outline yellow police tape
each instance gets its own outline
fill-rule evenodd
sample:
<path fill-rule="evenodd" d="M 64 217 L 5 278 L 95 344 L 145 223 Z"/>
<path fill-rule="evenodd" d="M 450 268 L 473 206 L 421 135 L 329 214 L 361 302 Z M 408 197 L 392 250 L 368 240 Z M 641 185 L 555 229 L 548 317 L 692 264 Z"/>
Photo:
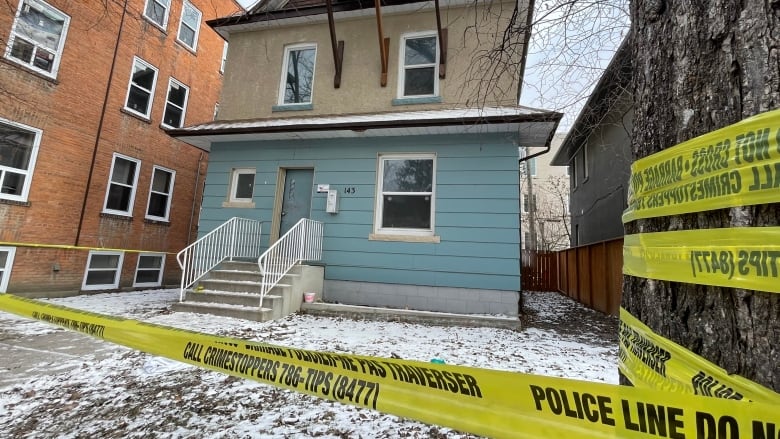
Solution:
<path fill-rule="evenodd" d="M 780 395 L 772 390 L 740 376 L 731 374 L 716 365 L 673 342 L 655 333 L 626 310 L 621 307 L 620 316 L 619 341 L 620 345 L 619 358 L 619 369 L 635 386 L 679 393 L 695 394 L 735 400 L 745 400 L 769 403 L 780 408 Z"/>
<path fill-rule="evenodd" d="M 624 236 L 623 261 L 623 273 L 634 276 L 655 279 L 780 293 L 780 227 L 748 227 L 645 233 Z"/>
<path fill-rule="evenodd" d="M 780 202 L 780 110 L 774 110 L 744 120 L 740 122 L 687 141 L 632 163 L 628 195 L 628 207 L 622 216 L 625 223 L 639 219 L 711 210 L 721 208 Z"/>
<path fill-rule="evenodd" d="M 499 438 L 575 437 L 580 438 L 639 438 L 658 437 L 681 438 L 715 438 L 719 432 L 731 433 L 730 437 L 776 438 L 780 425 L 780 412 L 777 405 L 671 393 L 654 390 L 459 366 L 303 350 L 199 333 L 82 311 L 5 294 L 0 296 L 0 310 L 44 321 L 146 352 L 221 372 L 328 399 L 477 434 Z"/>
<path fill-rule="evenodd" d="M 146 253 L 169 254 L 176 254 L 173 252 L 165 252 L 153 250 L 122 249 L 118 248 L 91 247 L 56 244 L 42 244 L 32 243 L 10 242 L 0 242 L 0 246 L 22 247 L 72 250 L 84 250 L 107 251 L 119 252 L 136 253 Z"/>

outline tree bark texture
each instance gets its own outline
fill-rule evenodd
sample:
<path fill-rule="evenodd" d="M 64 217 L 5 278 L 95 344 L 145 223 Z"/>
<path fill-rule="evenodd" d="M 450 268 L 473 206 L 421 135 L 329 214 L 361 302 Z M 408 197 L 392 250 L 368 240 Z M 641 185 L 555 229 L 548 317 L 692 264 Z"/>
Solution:
<path fill-rule="evenodd" d="M 683 1 L 661 0 L 631 0 L 635 119 L 632 141 L 633 160 L 639 159 L 692 138 L 739 121 L 750 116 L 780 107 L 780 0 L 705 0 Z M 727 370 L 780 392 L 780 294 L 661 281 L 624 276 L 622 306 L 658 333 Z M 626 234 L 647 232 L 727 227 L 778 226 L 780 215 L 780 203 L 769 204 L 634 221 L 626 225 Z"/>

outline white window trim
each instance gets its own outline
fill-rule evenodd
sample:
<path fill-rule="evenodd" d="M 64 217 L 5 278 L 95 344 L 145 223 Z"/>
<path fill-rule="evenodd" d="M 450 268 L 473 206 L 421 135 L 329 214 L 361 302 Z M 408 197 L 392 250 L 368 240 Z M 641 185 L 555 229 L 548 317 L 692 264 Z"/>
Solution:
<path fill-rule="evenodd" d="M 24 202 L 28 200 L 29 193 L 31 185 L 41 139 L 43 131 L 39 129 L 26 125 L 10 121 L 0 117 L 0 122 L 24 130 L 34 132 L 34 140 L 28 168 L 25 172 L 20 172 L 20 169 L 8 167 L 0 165 L 0 172 L 4 172 L 8 170 L 15 173 L 24 173 L 26 177 L 21 195 L 13 195 L 0 193 L 0 199 Z M 1 185 L 3 180 L 0 180 Z"/>
<path fill-rule="evenodd" d="M 156 83 L 158 78 L 159 72 L 157 68 L 151 64 L 136 56 L 135 56 L 133 60 L 124 103 L 124 110 L 142 117 L 145 119 L 149 119 L 151 114 L 156 87 Z M 151 90 L 145 90 L 150 93 L 149 98 L 149 102 L 146 114 L 137 111 L 127 106 L 131 88 L 133 85 L 133 73 L 135 69 L 136 63 L 142 64 L 152 69 L 155 73 Z"/>
<path fill-rule="evenodd" d="M 105 198 L 102 212 L 105 213 L 132 217 L 135 197 L 137 189 L 137 185 L 141 166 L 141 161 L 137 159 L 117 153 L 114 153 L 112 159 L 108 182 L 107 183 Z M 131 194 L 127 211 L 116 210 L 106 208 L 111 184 L 120 184 L 118 183 L 113 183 L 112 179 L 115 166 L 115 162 L 117 158 L 121 158 L 125 160 L 131 161 L 136 163 L 136 171 L 134 177 Z"/>
<path fill-rule="evenodd" d="M 8 255 L 6 261 L 6 265 L 2 269 L 2 278 L 0 281 L 0 293 L 4 293 L 7 292 L 7 288 L 9 281 L 11 272 L 12 270 L 16 247 L 0 247 L 0 251 L 7 251 Z"/>
<path fill-rule="evenodd" d="M 152 287 L 161 286 L 165 267 L 165 253 L 153 253 L 139 253 L 138 256 L 136 266 L 133 277 L 133 287 Z M 140 266 L 140 261 L 142 256 L 159 256 L 162 260 L 159 273 L 157 281 L 152 283 L 144 282 L 140 283 L 136 282 L 137 277 Z"/>
<path fill-rule="evenodd" d="M 190 90 L 188 86 L 172 77 L 170 77 L 165 97 L 166 101 L 163 109 L 162 120 L 161 124 L 165 127 L 170 128 L 179 128 L 185 125 L 186 112 L 187 108 Z M 165 117 L 167 109 L 168 104 L 174 105 L 182 110 L 181 123 L 179 127 L 172 126 L 165 123 Z M 183 107 L 179 107 L 175 104 L 169 101 L 169 96 L 171 87 L 174 83 L 186 89 L 185 97 Z"/>
<path fill-rule="evenodd" d="M 226 41 L 224 41 L 223 50 L 220 68 L 219 71 L 220 73 L 224 74 L 225 66 L 226 66 L 227 58 L 229 43 Z"/>
<path fill-rule="evenodd" d="M 146 0 L 143 11 L 142 16 L 152 24 L 160 29 L 164 32 L 168 31 L 167 30 L 167 26 L 169 18 L 171 6 L 171 0 L 168 0 L 168 6 L 167 4 L 162 26 L 158 23 L 152 18 L 145 14 L 148 8 L 149 2 L 153 2 L 156 0 Z"/>
<path fill-rule="evenodd" d="M 56 78 L 58 73 L 60 62 L 63 52 L 70 20 L 70 16 L 66 14 L 42 0 L 36 0 L 48 6 L 66 18 L 63 27 L 59 43 L 55 55 L 55 59 L 51 73 L 36 67 L 32 64 L 28 64 L 18 59 L 11 56 L 11 50 L 17 35 L 16 30 L 18 21 L 21 15 L 22 6 L 25 0 L 20 0 L 14 19 L 10 35 L 9 33 L 5 54 L 5 58 L 17 64 L 21 65 L 45 76 L 52 78 Z M 30 43 L 37 46 L 32 40 Z"/>
<path fill-rule="evenodd" d="M 176 40 L 184 46 L 194 52 L 197 50 L 197 47 L 199 35 L 199 31 L 202 20 L 202 12 L 191 3 L 188 1 L 184 1 L 182 7 L 180 18 L 178 31 Z M 182 26 L 186 26 L 183 20 L 185 11 L 188 6 L 195 10 L 198 14 L 198 20 L 197 27 L 193 30 L 194 32 L 193 45 L 191 46 L 180 38 Z"/>
<path fill-rule="evenodd" d="M 257 172 L 255 168 L 234 168 L 231 173 L 231 178 L 230 182 L 228 198 L 230 203 L 252 203 L 254 196 L 254 187 L 252 192 L 253 192 L 252 198 L 236 198 L 236 190 L 238 182 L 238 176 L 241 175 L 250 174 L 256 176 L 256 172 Z"/>
<path fill-rule="evenodd" d="M 169 221 L 170 209 L 172 202 L 176 171 L 156 165 L 154 165 L 150 181 L 145 218 L 157 221 Z M 153 190 L 153 186 L 155 174 L 158 170 L 161 171 L 171 173 L 170 191 L 167 195 L 167 202 L 165 210 L 165 216 L 160 217 L 148 214 L 151 201 L 151 197 L 153 193 L 158 193 L 162 194 L 162 192 L 157 192 Z"/>
<path fill-rule="evenodd" d="M 313 104 L 314 92 L 314 82 L 316 78 L 316 70 L 317 44 L 313 43 L 304 43 L 300 44 L 285 46 L 281 75 L 280 80 L 279 91 L 277 103 L 281 106 L 304 106 Z M 286 75 L 288 67 L 290 51 L 305 50 L 306 49 L 315 49 L 314 62 L 312 73 L 312 80 L 310 101 L 298 103 L 285 103 L 284 101 L 286 88 Z"/>
<path fill-rule="evenodd" d="M 90 251 L 84 273 L 82 285 L 82 290 L 97 290 L 114 289 L 118 288 L 122 270 L 124 252 L 98 251 Z M 119 257 L 117 266 L 115 270 L 114 282 L 111 284 L 87 285 L 87 278 L 90 271 L 109 271 L 109 269 L 100 269 L 90 270 L 91 259 L 93 255 L 118 255 Z"/>
<path fill-rule="evenodd" d="M 398 154 L 379 154 L 377 160 L 377 174 L 374 228 L 374 235 L 423 236 L 434 236 L 435 232 L 436 190 L 437 155 L 434 153 L 413 153 L 405 154 L 402 153 Z M 384 168 L 383 164 L 385 160 L 416 160 L 414 159 L 433 160 L 431 200 L 431 216 L 429 229 L 391 228 L 385 228 L 381 227 L 382 223 L 383 205 L 383 172 Z M 406 192 L 403 195 L 419 195 L 428 193 Z"/>
<path fill-rule="evenodd" d="M 406 33 L 401 36 L 399 53 L 398 76 L 398 87 L 397 96 L 399 99 L 412 98 L 439 97 L 439 67 L 440 59 L 438 35 L 436 31 L 426 31 L 422 32 Z M 436 58 L 433 65 L 434 69 L 434 90 L 433 94 L 425 95 L 404 95 L 405 83 L 405 71 L 406 67 L 405 62 L 406 39 L 413 39 L 422 38 L 425 37 L 436 37 Z M 427 66 L 426 64 L 415 65 L 416 67 Z"/>

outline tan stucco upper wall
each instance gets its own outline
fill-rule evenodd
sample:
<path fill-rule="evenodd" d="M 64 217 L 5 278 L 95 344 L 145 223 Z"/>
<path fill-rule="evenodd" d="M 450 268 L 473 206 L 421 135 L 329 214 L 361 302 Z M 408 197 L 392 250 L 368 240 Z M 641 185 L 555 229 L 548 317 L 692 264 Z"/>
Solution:
<path fill-rule="evenodd" d="M 285 115 L 290 116 L 378 112 L 485 105 L 516 105 L 519 76 L 517 72 L 522 46 L 517 43 L 513 48 L 512 61 L 515 69 L 503 73 L 495 84 L 487 84 L 475 70 L 479 65 L 480 55 L 495 47 L 511 15 L 515 3 L 495 1 L 479 6 L 442 7 L 442 26 L 448 28 L 447 76 L 439 84 L 440 104 L 393 106 L 391 101 L 398 96 L 399 48 L 402 35 L 415 32 L 436 31 L 435 11 L 430 10 L 383 16 L 384 35 L 390 39 L 387 87 L 380 87 L 381 64 L 376 20 L 374 16 L 336 21 L 337 39 L 345 41 L 345 47 L 341 87 L 337 89 L 332 85 L 335 70 L 327 21 L 284 27 L 230 33 L 230 45 L 220 109 L 219 119 L 243 119 Z M 272 106 L 277 105 L 285 45 L 315 43 L 317 47 L 312 110 L 272 114 Z"/>

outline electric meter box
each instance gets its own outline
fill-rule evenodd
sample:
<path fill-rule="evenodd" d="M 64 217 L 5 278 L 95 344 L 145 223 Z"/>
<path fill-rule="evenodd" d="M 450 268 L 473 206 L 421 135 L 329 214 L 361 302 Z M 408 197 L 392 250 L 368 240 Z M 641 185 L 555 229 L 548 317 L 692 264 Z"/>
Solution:
<path fill-rule="evenodd" d="M 326 212 L 333 214 L 338 213 L 338 190 L 328 190 L 327 194 L 326 207 Z"/>

